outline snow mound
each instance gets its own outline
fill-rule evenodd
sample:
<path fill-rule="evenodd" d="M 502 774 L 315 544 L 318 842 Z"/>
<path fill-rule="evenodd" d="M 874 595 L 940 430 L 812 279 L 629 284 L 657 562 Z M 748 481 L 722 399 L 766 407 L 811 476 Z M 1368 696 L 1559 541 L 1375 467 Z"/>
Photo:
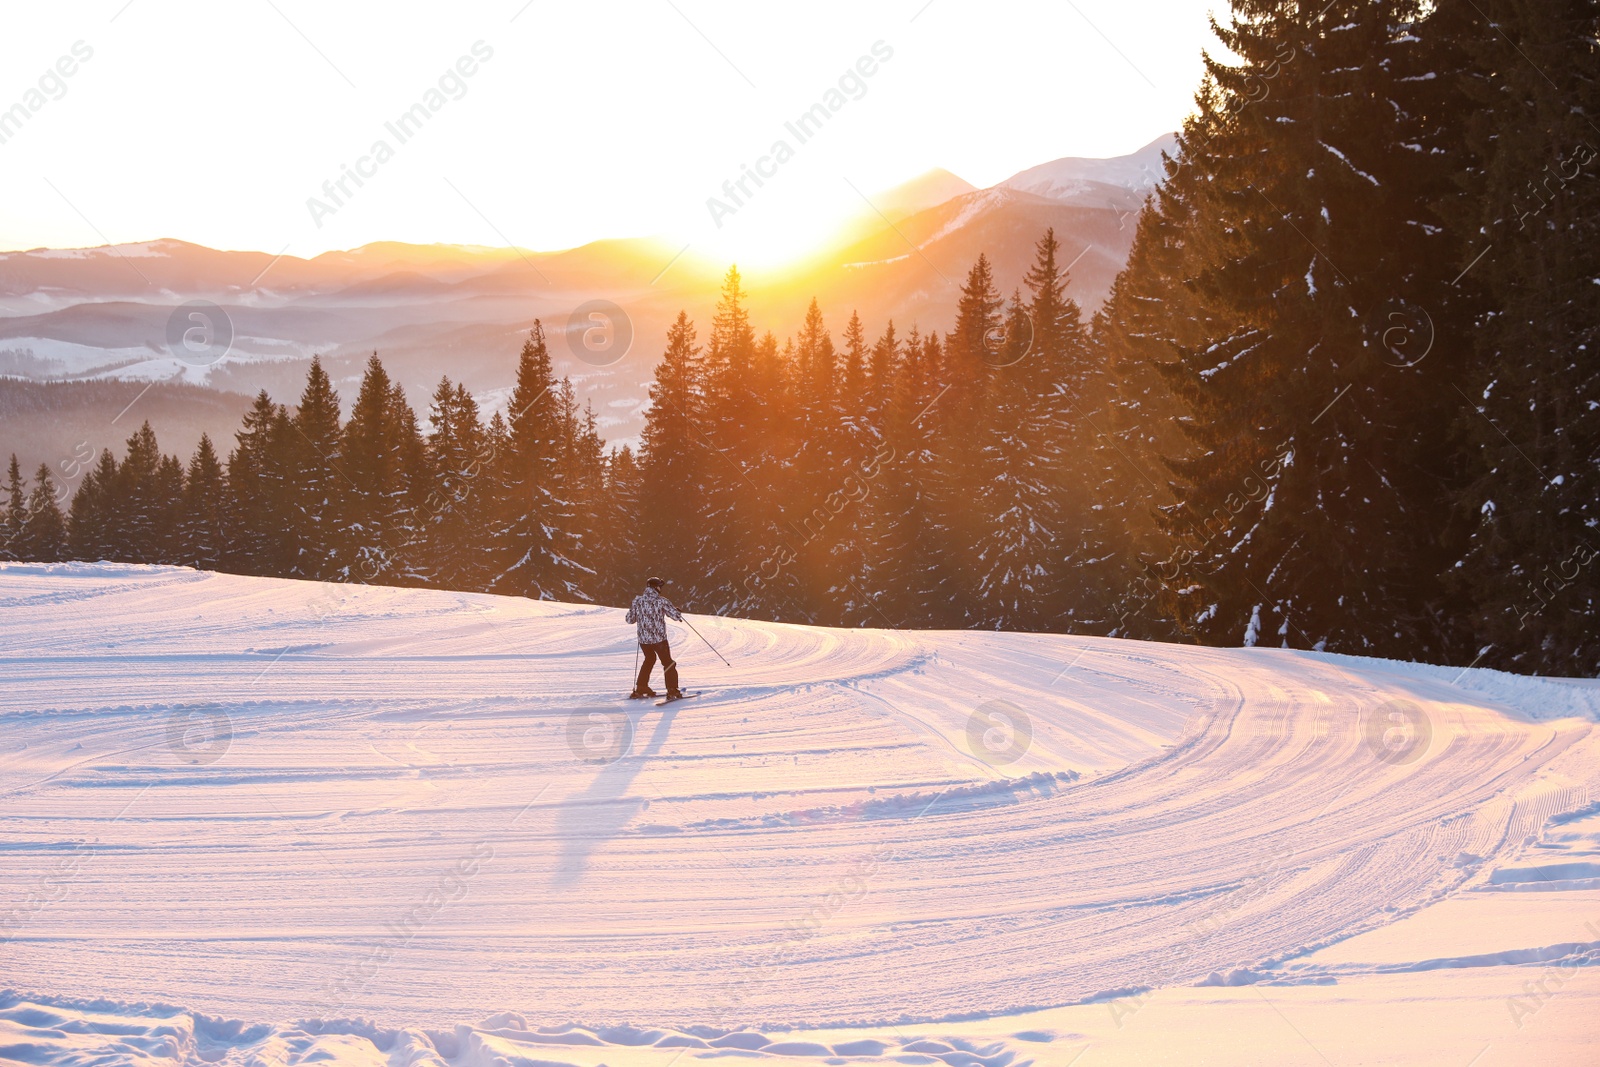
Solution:
<path fill-rule="evenodd" d="M 1573 679 L 1523 676 L 1486 668 L 1453 668 L 1420 663 L 1351 656 L 1331 653 L 1296 652 L 1290 654 L 1355 667 L 1366 673 L 1377 673 L 1455 688 L 1465 693 L 1485 698 L 1537 721 L 1574 717 L 1600 721 L 1600 686 L 1590 679 Z"/>
<path fill-rule="evenodd" d="M 764 1061 L 796 1060 L 837 1064 L 908 1063 L 945 1064 L 951 1067 L 1024 1067 L 1033 1062 L 1005 1042 L 976 1043 L 955 1037 L 932 1038 L 893 1034 L 825 1043 L 748 1030 L 724 1031 L 696 1026 L 695 1032 L 617 1027 L 592 1030 L 577 1026 L 531 1027 L 520 1014 L 499 1012 L 475 1026 L 459 1025 L 449 1030 L 393 1029 L 358 1020 L 306 1020 L 280 1027 L 213 1018 L 168 1005 L 30 997 L 7 989 L 0 993 L 0 1060 L 39 1067 L 87 1067 L 112 1062 L 158 1067 L 221 1062 L 266 1067 L 312 1064 L 409 1067 L 578 1067 L 599 1063 L 668 1067 L 689 1050 L 706 1050 L 690 1060 L 755 1053 Z M 1049 1040 L 1048 1035 L 1031 1035 L 1030 1040 Z"/>
<path fill-rule="evenodd" d="M 687 828 L 694 830 L 744 829 L 758 827 L 803 826 L 835 822 L 882 819 L 918 818 L 925 815 L 975 811 L 1055 795 L 1063 784 L 1079 779 L 1077 772 L 1036 772 L 1032 775 L 974 785 L 952 786 L 933 792 L 919 791 L 860 801 L 849 805 L 838 805 L 738 819 L 706 819 Z"/>

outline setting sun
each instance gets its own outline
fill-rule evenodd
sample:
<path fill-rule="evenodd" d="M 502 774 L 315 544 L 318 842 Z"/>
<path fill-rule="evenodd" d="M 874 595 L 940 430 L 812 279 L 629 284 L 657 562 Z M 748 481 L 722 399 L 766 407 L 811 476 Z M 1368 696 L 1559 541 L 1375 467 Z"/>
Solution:
<path fill-rule="evenodd" d="M 846 196 L 826 195 L 815 187 L 796 182 L 787 189 L 776 182 L 747 200 L 735 216 L 723 217 L 721 228 L 709 223 L 683 237 L 693 254 L 714 262 L 746 264 L 752 268 L 769 271 L 797 264 L 843 237 L 849 224 L 860 216 L 861 201 L 841 182 L 840 187 Z M 855 200 L 854 211 L 848 200 Z"/>

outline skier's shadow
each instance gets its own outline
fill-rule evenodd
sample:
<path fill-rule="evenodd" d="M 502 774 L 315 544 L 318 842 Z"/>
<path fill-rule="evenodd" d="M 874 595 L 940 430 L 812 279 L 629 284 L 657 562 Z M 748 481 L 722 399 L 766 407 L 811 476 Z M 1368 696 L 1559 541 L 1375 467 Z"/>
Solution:
<path fill-rule="evenodd" d="M 648 741 L 642 748 L 635 742 L 630 753 L 604 766 L 584 792 L 572 796 L 564 806 L 572 813 L 559 829 L 563 839 L 561 853 L 551 882 L 552 888 L 567 888 L 580 882 L 587 868 L 589 858 L 601 845 L 617 836 L 644 806 L 644 799 L 626 797 L 629 787 L 649 758 L 659 752 L 665 742 L 678 709 L 670 706 L 658 719 Z M 641 714 L 633 724 L 636 731 L 645 716 Z"/>

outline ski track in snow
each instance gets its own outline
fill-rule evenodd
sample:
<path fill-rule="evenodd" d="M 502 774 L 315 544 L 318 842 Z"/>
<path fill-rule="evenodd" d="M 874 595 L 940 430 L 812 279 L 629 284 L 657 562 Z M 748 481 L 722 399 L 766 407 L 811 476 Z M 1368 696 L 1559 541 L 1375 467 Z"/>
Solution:
<path fill-rule="evenodd" d="M 1228 983 L 1396 919 L 1477 883 L 1552 817 L 1588 804 L 1600 784 L 1600 687 L 1279 650 L 1228 650 L 1049 635 L 823 629 L 692 616 L 732 668 L 674 624 L 672 646 L 700 699 L 659 709 L 626 699 L 635 647 L 621 610 L 453 593 L 254 579 L 157 567 L 5 564 L 0 577 L 0 847 L 5 865 L 0 940 L 0 1026 L 57 1028 L 115 1001 L 176 1003 L 208 1015 L 260 1020 L 370 1019 L 380 1026 L 441 1027 L 499 1012 L 503 1035 L 580 1022 L 596 1043 L 643 1044 L 627 1023 L 714 1042 L 726 1029 L 902 1024 L 1011 1013 L 1174 984 Z M 996 768 L 969 747 L 968 717 L 995 699 L 1026 710 L 1034 732 L 1025 756 Z M 1403 761 L 1387 761 L 1369 741 L 1371 717 L 1397 698 L 1423 708 L 1432 738 Z M 627 756 L 599 762 L 572 740 L 624 717 L 634 737 Z M 1014 1063 L 1018 1051 L 948 1049 L 948 1063 Z M 64 1016 L 27 999 L 84 998 Z M 887 1031 L 881 1054 L 923 1055 Z"/>

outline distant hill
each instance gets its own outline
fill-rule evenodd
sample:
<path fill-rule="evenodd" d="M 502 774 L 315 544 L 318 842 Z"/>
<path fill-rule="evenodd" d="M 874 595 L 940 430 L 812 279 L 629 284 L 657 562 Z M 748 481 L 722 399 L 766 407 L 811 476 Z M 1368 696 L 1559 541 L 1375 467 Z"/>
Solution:
<path fill-rule="evenodd" d="M 934 169 L 872 197 L 873 206 L 892 221 L 941 205 L 958 196 L 978 191 L 977 187 L 944 169 Z"/>
<path fill-rule="evenodd" d="M 186 464 L 203 433 L 209 433 L 224 459 L 235 443 L 234 434 L 251 402 L 251 397 L 197 386 L 163 382 L 149 383 L 113 379 L 40 382 L 0 377 L 0 476 L 11 454 L 16 453 L 25 475 L 30 478 L 41 462 L 48 464 L 56 483 L 72 491 L 80 481 L 84 464 L 92 464 L 102 448 L 109 448 L 120 457 L 125 453 L 124 443 L 147 419 L 155 429 L 163 452 L 178 455 Z"/>

